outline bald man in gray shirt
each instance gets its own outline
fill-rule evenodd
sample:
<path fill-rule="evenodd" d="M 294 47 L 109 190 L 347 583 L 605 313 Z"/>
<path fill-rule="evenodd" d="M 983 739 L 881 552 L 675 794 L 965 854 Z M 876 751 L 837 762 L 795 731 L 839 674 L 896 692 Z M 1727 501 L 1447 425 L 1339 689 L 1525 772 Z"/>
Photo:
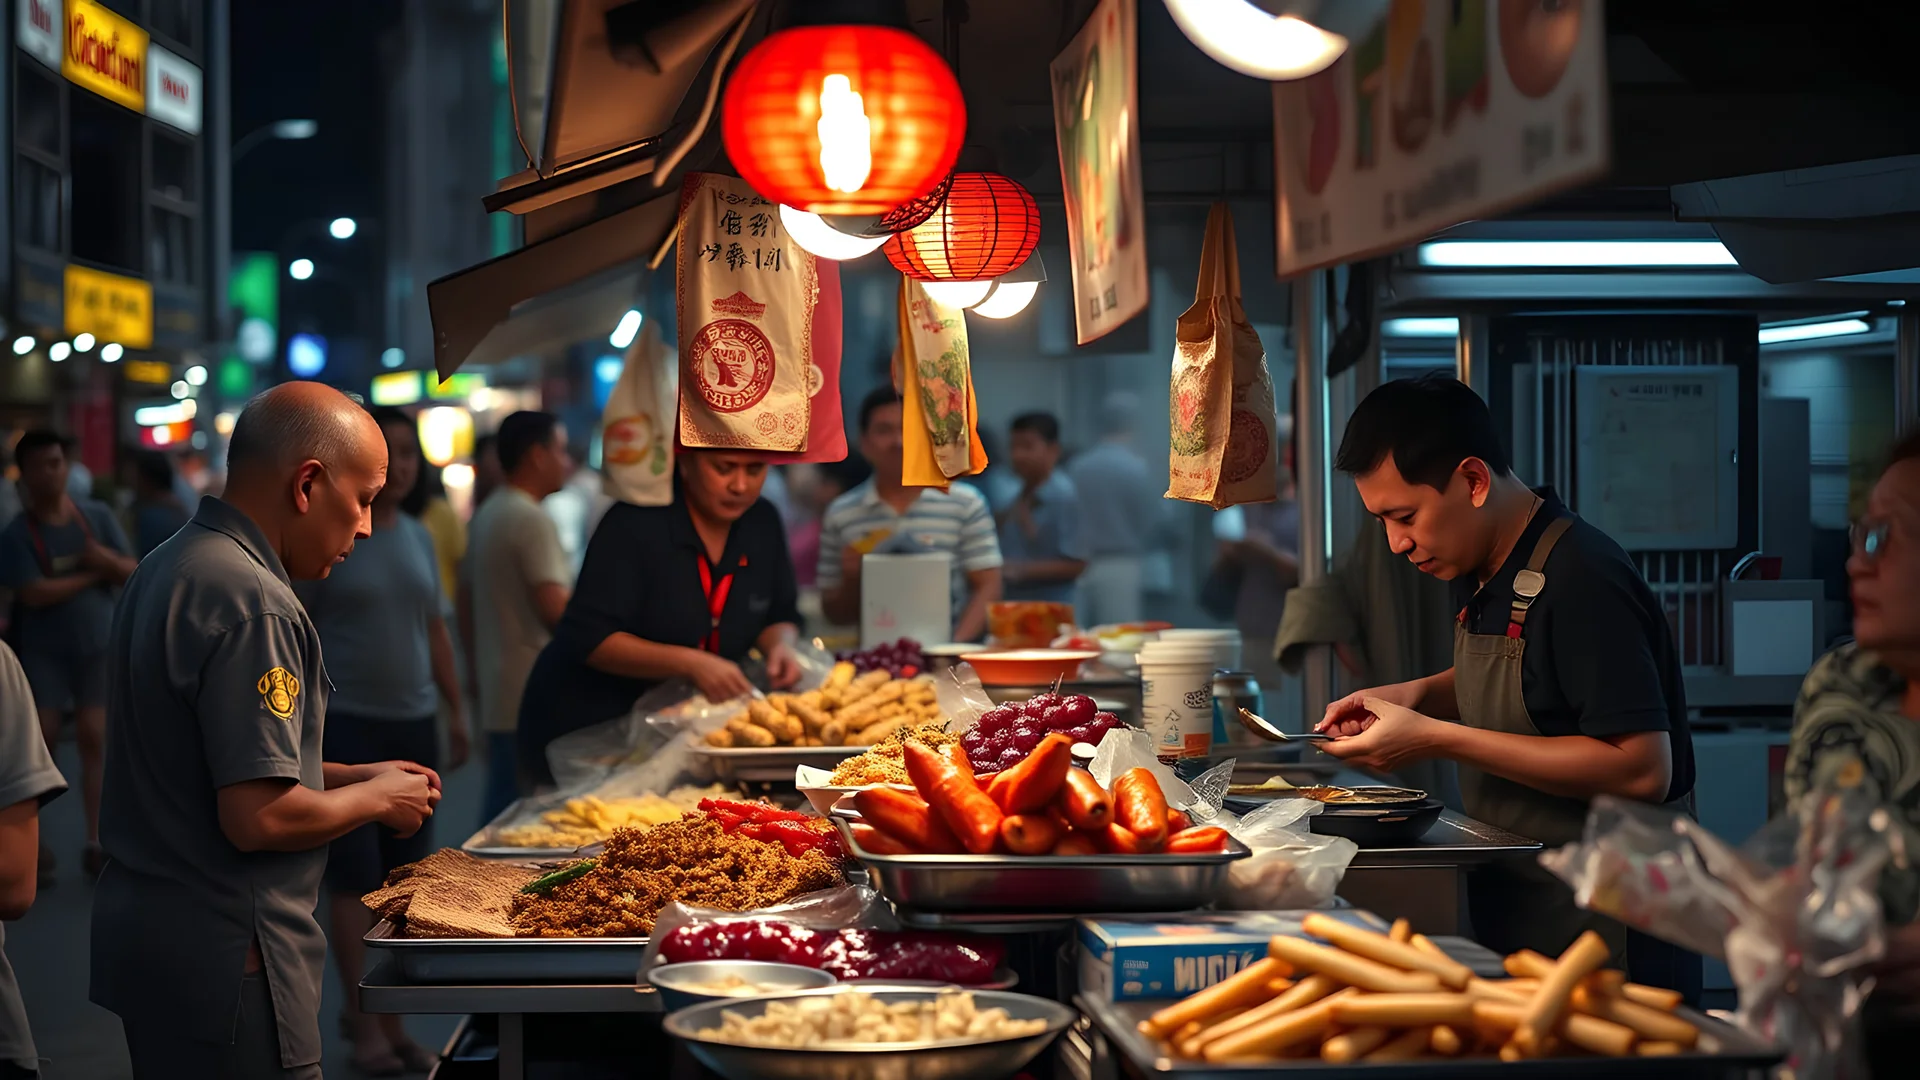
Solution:
<path fill-rule="evenodd" d="M 320 751 L 329 685 L 316 630 L 290 587 L 293 579 L 321 579 L 370 532 L 370 505 L 386 480 L 385 440 L 370 416 L 339 392 L 315 383 L 284 383 L 246 407 L 232 433 L 225 496 L 203 498 L 192 521 L 153 552 L 129 580 L 112 628 L 102 841 L 109 858 L 93 905 L 91 999 L 122 1017 L 135 1077 L 319 1078 L 321 1050 L 318 1020 L 326 941 L 314 916 L 329 841 L 374 821 L 407 835 L 419 829 L 439 799 L 438 775 L 410 761 L 351 766 L 322 763 Z"/>

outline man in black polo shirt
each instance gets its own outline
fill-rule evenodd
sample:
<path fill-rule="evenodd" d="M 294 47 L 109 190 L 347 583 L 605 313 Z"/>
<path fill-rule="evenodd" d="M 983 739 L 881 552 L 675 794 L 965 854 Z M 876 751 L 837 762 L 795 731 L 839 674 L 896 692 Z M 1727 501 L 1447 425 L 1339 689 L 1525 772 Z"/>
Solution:
<path fill-rule="evenodd" d="M 655 508 L 617 502 L 596 527 L 567 609 L 529 674 L 520 705 L 518 750 L 522 793 L 553 785 L 545 749 L 558 736 L 627 714 L 642 693 L 671 678 L 685 678 L 712 702 L 746 694 L 752 687 L 737 663 L 755 648 L 764 656 L 770 689 L 790 687 L 801 675 L 793 649 L 800 621 L 792 563 L 778 511 L 760 497 L 768 466 L 758 454 L 683 449 L 678 454 L 673 503 Z"/>
<path fill-rule="evenodd" d="M 1330 705 L 1319 728 L 1342 737 L 1324 747 L 1333 756 L 1388 772 L 1414 761 L 1445 757 L 1459 762 L 1465 808 L 1471 816 L 1555 847 L 1581 839 L 1590 799 L 1605 794 L 1682 808 L 1693 790 L 1694 767 L 1680 662 L 1663 609 L 1625 552 L 1605 534 L 1575 516 L 1549 488 L 1531 489 L 1513 474 L 1488 409 L 1473 391 L 1449 377 L 1387 382 L 1363 400 L 1350 419 L 1335 465 L 1352 476 L 1367 510 L 1382 522 L 1392 548 L 1425 572 L 1454 583 L 1459 607 L 1452 668 L 1424 679 L 1362 691 Z M 1698 996 L 1700 959 L 1577 908 L 1567 887 L 1527 857 L 1478 871 L 1469 880 L 1469 904 L 1478 940 L 1502 953 L 1528 947 L 1555 956 L 1586 928 L 1599 930 L 1635 979 Z"/>

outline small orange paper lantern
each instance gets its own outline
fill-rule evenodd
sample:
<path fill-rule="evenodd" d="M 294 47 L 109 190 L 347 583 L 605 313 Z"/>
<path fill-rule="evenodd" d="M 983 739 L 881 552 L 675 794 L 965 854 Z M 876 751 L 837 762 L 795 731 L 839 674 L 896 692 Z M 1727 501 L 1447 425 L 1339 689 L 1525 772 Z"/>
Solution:
<path fill-rule="evenodd" d="M 1022 264 L 1036 247 L 1040 232 L 1040 216 L 1035 199 L 1022 185 L 996 173 L 955 173 L 946 202 L 923 223 L 893 236 L 883 248 L 890 262 L 910 278 L 925 281 L 977 281 L 997 278 Z"/>
<path fill-rule="evenodd" d="M 957 81 L 938 53 L 911 32 L 879 25 L 821 25 L 790 28 L 770 35 L 741 60 L 725 91 L 721 127 L 726 151 L 743 179 L 768 200 L 819 214 L 878 215 L 926 194 L 945 178 L 957 158 L 965 132 L 965 105 Z"/>

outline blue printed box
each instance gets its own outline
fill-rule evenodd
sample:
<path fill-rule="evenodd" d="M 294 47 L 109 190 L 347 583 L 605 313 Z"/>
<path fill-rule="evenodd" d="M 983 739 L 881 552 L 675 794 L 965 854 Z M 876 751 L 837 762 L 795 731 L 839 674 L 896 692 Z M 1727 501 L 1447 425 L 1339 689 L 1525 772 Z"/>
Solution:
<path fill-rule="evenodd" d="M 1181 917 L 1178 922 L 1134 921 L 1108 918 L 1079 920 L 1079 977 L 1081 992 L 1117 1001 L 1182 997 L 1217 983 L 1266 955 L 1268 941 L 1275 935 L 1305 936 L 1300 924 L 1309 911 L 1202 914 Z M 1364 928 L 1385 932 L 1389 924 L 1369 912 L 1348 908 L 1317 912 Z"/>

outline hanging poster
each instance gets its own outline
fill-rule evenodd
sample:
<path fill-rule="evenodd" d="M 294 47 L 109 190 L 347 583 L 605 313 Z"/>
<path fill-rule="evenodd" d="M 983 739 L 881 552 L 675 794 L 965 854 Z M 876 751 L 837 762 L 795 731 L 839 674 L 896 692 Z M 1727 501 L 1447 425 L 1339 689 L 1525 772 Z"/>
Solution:
<path fill-rule="evenodd" d="M 1053 104 L 1071 253 L 1077 341 L 1086 345 L 1146 309 L 1149 293 L 1137 100 L 1137 0 L 1102 0 L 1070 44 L 1050 65 Z"/>
<path fill-rule="evenodd" d="M 1610 163 L 1604 0 L 1395 0 L 1386 15 L 1330 68 L 1308 79 L 1274 83 L 1277 271 L 1280 277 L 1385 253 L 1467 220 L 1492 216 L 1603 175 Z"/>
<path fill-rule="evenodd" d="M 738 178 L 708 173 L 689 173 L 683 185 L 676 268 L 680 377 L 679 440 L 686 447 L 793 452 L 808 446 L 812 402 L 808 381 L 815 376 L 814 342 L 820 292 L 816 258 L 794 243 L 780 224 L 775 207 Z"/>

